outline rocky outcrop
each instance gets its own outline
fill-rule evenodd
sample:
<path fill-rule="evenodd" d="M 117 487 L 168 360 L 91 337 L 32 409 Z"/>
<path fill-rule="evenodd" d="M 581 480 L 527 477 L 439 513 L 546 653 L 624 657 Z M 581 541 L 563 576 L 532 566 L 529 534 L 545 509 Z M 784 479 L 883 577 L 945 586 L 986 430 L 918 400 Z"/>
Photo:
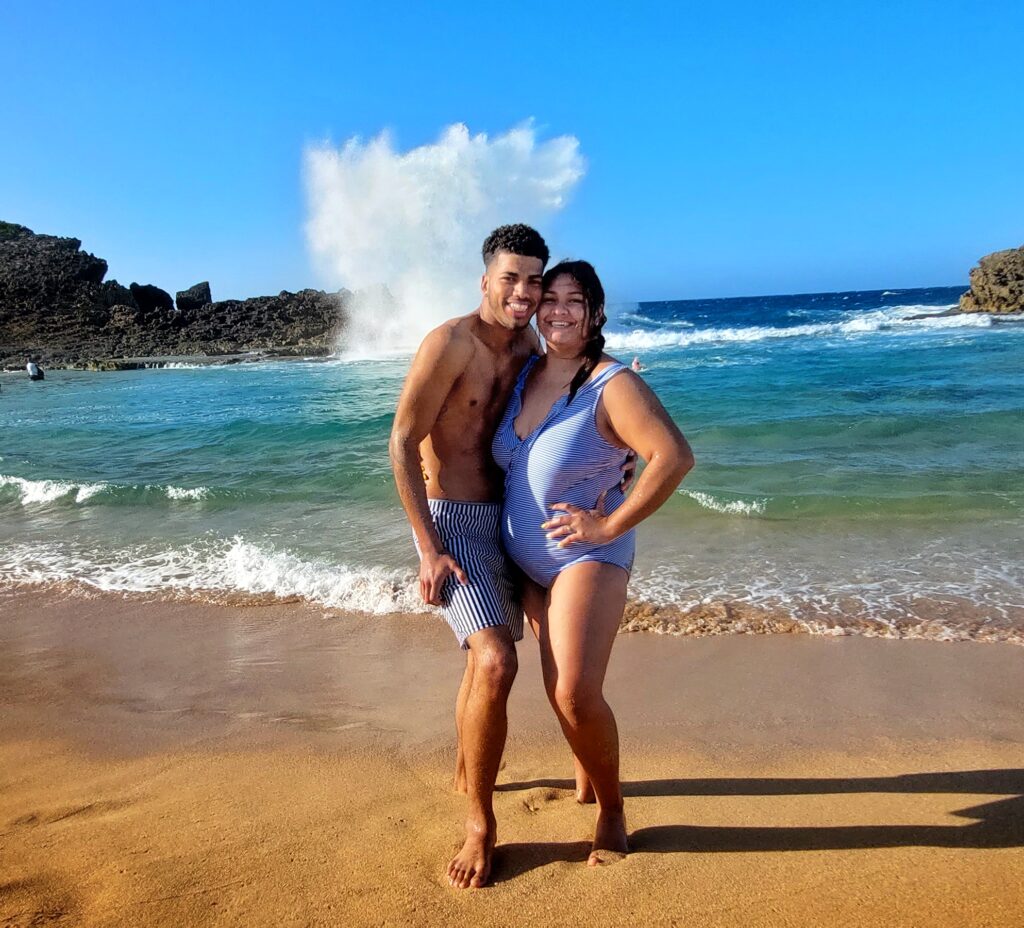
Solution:
<path fill-rule="evenodd" d="M 1024 313 L 1024 247 L 992 253 L 980 259 L 978 266 L 970 270 L 970 289 L 961 296 L 959 305 L 962 312 L 984 312 L 997 314 Z"/>
<path fill-rule="evenodd" d="M 312 290 L 212 303 L 208 282 L 179 293 L 177 309 L 169 294 L 158 287 L 133 283 L 129 289 L 114 280 L 104 282 L 108 263 L 81 250 L 80 240 L 35 234 L 24 226 L 0 222 L 0 367 L 21 367 L 27 355 L 35 356 L 46 366 L 93 366 L 103 360 L 172 355 L 201 355 L 264 351 L 288 354 L 329 355 L 346 320 L 347 291 L 333 294 Z"/>
<path fill-rule="evenodd" d="M 143 316 L 161 316 L 174 312 L 174 302 L 168 293 L 160 288 L 153 285 L 143 285 L 133 282 L 129 288 Z"/>
<path fill-rule="evenodd" d="M 196 284 L 186 290 L 177 292 L 175 299 L 177 309 L 186 312 L 197 309 L 204 305 L 212 303 L 212 296 L 209 282 L 204 281 Z"/>

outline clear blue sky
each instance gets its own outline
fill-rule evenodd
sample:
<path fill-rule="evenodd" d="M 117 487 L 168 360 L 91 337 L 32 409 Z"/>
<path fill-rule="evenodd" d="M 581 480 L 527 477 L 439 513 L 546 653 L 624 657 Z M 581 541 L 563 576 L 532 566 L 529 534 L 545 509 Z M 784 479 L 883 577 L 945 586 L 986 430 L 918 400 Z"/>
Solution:
<path fill-rule="evenodd" d="M 1024 243 L 1024 97 L 1020 94 L 1024 4 L 1012 2 L 763 3 L 445 3 L 56 3 L 51 0 L 4 0 L 0 13 L 4 85 L 0 100 L 0 217 L 44 232 L 74 236 L 111 263 L 110 276 L 178 289 L 209 278 L 216 298 L 241 297 L 318 284 L 305 247 L 302 157 L 306 144 L 391 130 L 402 149 L 432 142 L 449 123 L 465 122 L 471 131 L 498 134 L 532 116 L 543 136 L 574 134 L 589 168 L 552 232 L 598 265 L 611 291 L 624 298 L 651 299 L 959 284 L 980 254 Z"/>

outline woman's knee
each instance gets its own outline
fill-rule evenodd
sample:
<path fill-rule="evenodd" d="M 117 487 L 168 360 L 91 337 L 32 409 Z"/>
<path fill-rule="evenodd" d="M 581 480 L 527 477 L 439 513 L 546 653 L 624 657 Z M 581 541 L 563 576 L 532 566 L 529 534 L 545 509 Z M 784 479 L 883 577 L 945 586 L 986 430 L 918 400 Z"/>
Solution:
<path fill-rule="evenodd" d="M 556 709 L 565 722 L 574 727 L 585 724 L 601 715 L 605 710 L 605 701 L 600 687 L 596 687 L 583 681 L 560 680 L 554 684 L 553 693 L 549 694 Z"/>

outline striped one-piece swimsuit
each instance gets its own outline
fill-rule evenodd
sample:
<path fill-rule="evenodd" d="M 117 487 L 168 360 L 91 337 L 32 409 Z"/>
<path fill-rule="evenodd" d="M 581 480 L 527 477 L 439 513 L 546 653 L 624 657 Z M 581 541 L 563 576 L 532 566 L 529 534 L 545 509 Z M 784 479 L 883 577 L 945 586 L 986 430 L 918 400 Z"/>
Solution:
<path fill-rule="evenodd" d="M 502 541 L 508 554 L 528 576 L 543 587 L 550 587 L 557 574 L 573 564 L 589 561 L 615 564 L 630 572 L 635 552 L 635 530 L 630 530 L 607 544 L 574 543 L 559 549 L 558 539 L 548 540 L 540 524 L 562 512 L 549 509 L 554 503 L 569 503 L 584 509 L 593 509 L 605 490 L 605 513 L 611 513 L 620 506 L 625 498 L 621 488 L 622 466 L 629 452 L 608 442 L 597 429 L 596 412 L 604 385 L 625 367 L 616 361 L 580 387 L 571 404 L 566 396 L 557 399 L 545 419 L 524 439 L 519 438 L 513 425 L 522 408 L 522 394 L 529 373 L 539 357 L 533 355 L 524 366 L 492 443 L 493 457 L 506 473 L 501 523 Z"/>

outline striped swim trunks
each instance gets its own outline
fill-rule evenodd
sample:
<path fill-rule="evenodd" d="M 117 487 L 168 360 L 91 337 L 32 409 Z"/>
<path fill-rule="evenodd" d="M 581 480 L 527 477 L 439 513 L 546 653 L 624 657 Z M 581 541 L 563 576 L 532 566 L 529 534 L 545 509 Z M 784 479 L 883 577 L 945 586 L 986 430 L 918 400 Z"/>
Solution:
<path fill-rule="evenodd" d="M 445 548 L 467 575 L 469 583 L 463 586 L 453 574 L 448 577 L 442 589 L 442 610 L 445 618 L 455 634 L 461 648 L 468 649 L 467 638 L 483 628 L 508 627 L 514 642 L 523 639 L 523 614 L 511 566 L 506 557 L 500 541 L 501 504 L 496 503 L 455 501 L 443 499 L 428 499 L 428 504 L 438 534 Z"/>

